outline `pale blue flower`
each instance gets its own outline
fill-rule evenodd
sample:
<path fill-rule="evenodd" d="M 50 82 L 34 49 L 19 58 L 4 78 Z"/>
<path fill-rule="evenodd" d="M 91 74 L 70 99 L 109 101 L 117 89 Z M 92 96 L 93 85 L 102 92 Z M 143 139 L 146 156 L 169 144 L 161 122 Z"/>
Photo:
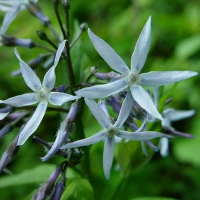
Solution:
<path fill-rule="evenodd" d="M 26 8 L 26 5 L 32 2 L 36 3 L 38 1 L 36 0 L 0 0 L 0 10 L 5 11 L 6 13 L 2 23 L 0 31 L 0 35 L 6 34 L 5 33 L 6 31 L 10 25 L 17 16 L 20 11 Z"/>
<path fill-rule="evenodd" d="M 9 113 L 0 113 L 0 120 L 4 119 Z M 0 99 L 0 104 L 2 102 Z"/>
<path fill-rule="evenodd" d="M 51 104 L 55 105 L 60 106 L 64 103 L 78 98 L 80 97 L 70 95 L 68 94 L 57 92 L 51 92 L 51 91 L 54 87 L 56 79 L 55 73 L 55 69 L 58 63 L 60 57 L 65 46 L 65 41 L 63 41 L 60 45 L 57 51 L 55 58 L 54 65 L 49 69 L 45 75 L 42 84 L 39 79 L 34 72 L 20 57 L 16 49 L 15 48 L 15 53 L 20 63 L 20 67 L 22 75 L 26 83 L 33 91 L 33 93 L 29 93 L 13 97 L 2 102 L 4 103 L 13 106 L 19 107 L 31 105 L 38 103 L 39 103 L 35 111 L 30 119 L 25 126 L 20 134 L 19 139 L 17 145 L 23 145 L 28 138 L 33 134 L 38 127 L 43 118 L 47 108 L 48 102 Z"/>
<path fill-rule="evenodd" d="M 148 73 L 140 73 L 144 65 L 150 48 L 151 32 L 151 17 L 149 17 L 140 35 L 138 40 L 134 51 L 131 58 L 131 70 L 117 53 L 104 41 L 100 38 L 95 35 L 91 30 L 88 30 L 88 34 L 95 48 L 100 55 L 107 63 L 113 70 L 115 70 L 121 74 L 121 78 L 115 81 L 102 85 L 98 85 L 86 88 L 76 91 L 76 94 L 83 97 L 92 98 L 101 98 L 109 96 L 120 92 L 128 87 L 130 90 L 134 99 L 142 108 L 155 117 L 162 120 L 162 116 L 158 112 L 152 100 L 147 92 L 143 88 L 141 85 L 150 86 L 159 86 L 168 84 L 176 82 L 197 75 L 197 72 L 187 71 L 171 71 L 157 72 L 153 71 Z"/>
<path fill-rule="evenodd" d="M 94 100 L 85 97 L 85 101 L 92 113 L 99 123 L 103 129 L 103 130 L 88 138 L 84 139 L 64 145 L 61 149 L 73 148 L 78 147 L 90 145 L 99 142 L 103 140 L 105 140 L 104 146 L 103 159 L 103 165 L 104 173 L 106 178 L 109 179 L 111 166 L 112 166 L 114 152 L 115 142 L 115 137 L 113 136 L 118 136 L 118 137 L 130 140 L 138 140 L 136 141 L 149 140 L 157 137 L 161 137 L 164 135 L 161 133 L 149 131 L 139 132 L 131 132 L 120 130 L 120 129 L 126 120 L 129 115 L 133 105 L 132 103 L 133 101 L 132 96 L 130 92 L 129 91 L 124 101 L 118 117 L 116 122 L 113 124 L 109 117 L 106 114 Z"/>

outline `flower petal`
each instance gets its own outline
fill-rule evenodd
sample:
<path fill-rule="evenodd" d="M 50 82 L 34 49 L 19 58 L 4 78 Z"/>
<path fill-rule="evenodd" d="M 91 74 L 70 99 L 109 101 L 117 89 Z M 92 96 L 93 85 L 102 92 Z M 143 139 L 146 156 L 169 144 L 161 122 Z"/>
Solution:
<path fill-rule="evenodd" d="M 129 69 L 126 64 L 121 58 L 114 50 L 114 49 L 103 40 L 95 35 L 90 29 L 88 29 L 88 33 L 91 40 L 96 50 L 100 55 L 107 63 L 110 67 L 118 72 L 122 73 L 120 74 L 125 74 Z"/>
<path fill-rule="evenodd" d="M 139 73 L 142 69 L 146 60 L 150 48 L 151 36 L 151 16 L 150 16 L 147 21 L 140 35 L 138 40 L 134 51 L 131 58 L 131 70 L 136 72 Z"/>
<path fill-rule="evenodd" d="M 193 116 L 195 114 L 195 110 L 190 110 L 186 111 L 182 110 L 176 110 L 173 112 L 168 114 L 170 115 L 167 116 L 170 121 L 176 121 L 180 120 Z"/>
<path fill-rule="evenodd" d="M 123 90 L 128 87 L 128 85 L 124 78 L 105 84 L 101 85 L 96 85 L 91 87 L 85 88 L 82 89 L 75 92 L 78 96 L 80 96 L 90 98 L 104 98 L 122 91 Z"/>
<path fill-rule="evenodd" d="M 20 11 L 21 9 L 21 5 L 16 5 L 16 6 L 9 9 L 4 18 L 1 26 L 0 35 L 4 35 L 6 32 L 8 28 L 12 22 L 16 17 Z"/>
<path fill-rule="evenodd" d="M 148 86 L 159 86 L 168 84 L 177 82 L 182 80 L 187 79 L 194 76 L 198 74 L 197 72 L 189 71 L 165 71 L 161 72 L 153 71 L 152 72 L 144 73 L 140 75 L 141 80 L 140 84 Z"/>
<path fill-rule="evenodd" d="M 68 135 L 67 131 L 65 129 L 63 130 L 58 130 L 56 139 L 51 148 L 46 155 L 47 156 L 45 156 L 40 160 L 45 161 L 52 157 L 59 149 L 66 139 Z"/>
<path fill-rule="evenodd" d="M 65 44 L 67 40 L 64 40 L 59 46 L 57 51 L 56 54 L 53 67 L 56 68 L 57 65 L 59 61 L 61 55 L 65 46 Z"/>
<path fill-rule="evenodd" d="M 164 157 L 168 156 L 168 155 L 169 151 L 168 153 L 169 149 L 169 139 L 165 137 L 162 137 L 159 142 L 160 152 L 161 156 Z"/>
<path fill-rule="evenodd" d="M 115 138 L 113 137 L 106 137 L 104 146 L 103 159 L 103 166 L 104 172 L 106 179 L 109 179 L 110 175 L 110 170 L 112 166 L 113 158 L 114 154 L 115 142 Z"/>
<path fill-rule="evenodd" d="M 133 97 L 138 104 L 145 110 L 150 114 L 157 118 L 161 120 L 163 120 L 162 116 L 160 115 L 155 106 L 151 98 L 147 92 L 139 85 L 133 85 L 135 86 L 131 86 L 130 89 L 133 96 Z"/>
<path fill-rule="evenodd" d="M 9 113 L 9 112 L 5 113 L 0 113 L 0 120 L 4 119 Z"/>
<path fill-rule="evenodd" d="M 38 100 L 36 98 L 36 94 L 34 93 L 26 93 L 28 94 L 19 95 L 8 99 L 3 101 L 3 103 L 7 104 L 12 106 L 19 107 L 25 106 L 32 105 L 38 102 Z"/>
<path fill-rule="evenodd" d="M 35 132 L 42 120 L 46 111 L 47 107 L 47 103 L 45 102 L 40 102 L 37 107 L 35 111 L 32 116 L 23 129 L 20 134 L 19 137 L 17 145 L 23 145 L 30 136 Z"/>
<path fill-rule="evenodd" d="M 131 93 L 132 92 L 128 92 L 125 99 L 123 103 L 118 117 L 116 123 L 115 121 L 114 127 L 120 128 L 124 123 L 128 117 L 130 113 L 133 106 L 133 99 Z"/>
<path fill-rule="evenodd" d="M 61 106 L 63 104 L 69 101 L 75 100 L 81 97 L 71 95 L 69 94 L 58 92 L 50 92 L 49 100 L 49 104 L 50 103 L 53 105 Z"/>
<path fill-rule="evenodd" d="M 28 86 L 29 87 L 35 92 L 41 87 L 41 83 L 39 79 L 32 69 L 21 59 L 19 54 L 16 48 L 15 51 L 14 51 L 20 63 L 20 67 L 22 75 L 25 81 Z"/>
<path fill-rule="evenodd" d="M 112 124 L 110 120 L 106 114 L 95 101 L 91 99 L 85 98 L 85 101 L 89 108 L 92 113 L 97 120 L 100 125 L 105 129 L 112 126 Z"/>
<path fill-rule="evenodd" d="M 43 82 L 42 84 L 49 89 L 50 92 L 53 88 L 55 84 L 56 78 L 55 74 L 55 70 L 54 66 L 50 68 L 47 72 L 44 77 Z"/>
<path fill-rule="evenodd" d="M 69 143 L 61 147 L 60 149 L 74 148 L 77 147 L 86 146 L 94 144 L 103 140 L 105 136 L 105 131 L 100 131 L 102 132 L 99 132 L 92 136 L 91 137 L 76 141 L 76 142 Z"/>
<path fill-rule="evenodd" d="M 159 137 L 163 137 L 164 135 L 164 134 L 157 132 L 152 131 L 136 132 L 131 132 L 119 130 L 117 134 L 115 134 L 119 137 L 130 140 L 141 141 L 149 140 Z"/>

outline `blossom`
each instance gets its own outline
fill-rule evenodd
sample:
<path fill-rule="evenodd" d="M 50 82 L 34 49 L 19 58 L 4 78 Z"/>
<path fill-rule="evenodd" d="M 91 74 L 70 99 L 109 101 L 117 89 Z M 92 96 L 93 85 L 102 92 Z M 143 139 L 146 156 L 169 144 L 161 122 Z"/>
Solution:
<path fill-rule="evenodd" d="M 47 72 L 45 75 L 42 84 L 36 74 L 33 71 L 20 57 L 16 49 L 15 48 L 15 53 L 20 63 L 20 67 L 22 75 L 25 81 L 29 88 L 33 89 L 33 93 L 29 93 L 21 95 L 16 96 L 3 101 L 3 103 L 13 106 L 19 107 L 32 105 L 38 103 L 39 103 L 35 111 L 32 116 L 23 129 L 19 136 L 19 139 L 17 145 L 21 145 L 25 143 L 25 142 L 35 131 L 38 127 L 43 118 L 47 108 L 48 102 L 51 104 L 59 106 L 68 101 L 74 100 L 79 98 L 80 97 L 70 95 L 68 94 L 57 92 L 51 92 L 55 84 L 56 78 L 55 73 L 55 69 L 57 65 L 62 52 L 64 48 L 65 44 L 66 41 L 63 41 L 60 45 L 58 49 L 55 57 L 54 64 Z"/>
<path fill-rule="evenodd" d="M 88 33 L 91 40 L 96 50 L 112 69 L 120 73 L 121 77 L 117 80 L 106 84 L 93 86 L 76 91 L 76 94 L 83 97 L 92 98 L 103 98 L 120 92 L 129 87 L 132 95 L 135 100 L 142 108 L 155 117 L 162 120 L 162 116 L 158 112 L 151 98 L 148 93 L 144 90 L 142 86 L 159 86 L 168 84 L 176 82 L 197 75 L 197 73 L 192 71 L 169 71 L 159 72 L 155 71 L 139 74 L 144 65 L 150 48 L 151 32 L 151 17 L 149 17 L 142 31 L 136 44 L 136 46 L 131 58 L 131 70 L 117 53 L 104 41 L 100 38 L 95 35 L 89 28 Z"/>
<path fill-rule="evenodd" d="M 17 16 L 19 12 L 25 8 L 27 7 L 25 6 L 31 2 L 37 3 L 37 0 L 31 0 L 33 1 L 27 0 L 0 0 L 0 10 L 5 11 L 6 11 L 6 14 L 4 18 L 1 26 L 0 35 L 6 34 L 5 33 L 6 31 L 12 22 Z"/>
<path fill-rule="evenodd" d="M 115 136 L 126 139 L 131 140 L 135 140 L 139 141 L 152 139 L 157 137 L 161 137 L 164 135 L 161 133 L 151 131 L 137 132 L 131 132 L 120 130 L 120 129 L 126 120 L 130 113 L 133 104 L 132 103 L 133 99 L 131 93 L 129 92 L 126 97 L 123 103 L 118 117 L 115 123 L 113 123 L 103 110 L 100 107 L 93 99 L 85 98 L 85 101 L 89 108 L 92 113 L 99 123 L 103 129 L 99 132 L 95 134 L 88 138 L 69 143 L 61 147 L 61 149 L 73 148 L 78 147 L 90 145 L 96 143 L 100 141 L 105 140 L 104 146 L 103 159 L 103 165 L 104 173 L 106 178 L 109 179 L 111 166 L 112 166 L 114 152 L 115 142 Z"/>

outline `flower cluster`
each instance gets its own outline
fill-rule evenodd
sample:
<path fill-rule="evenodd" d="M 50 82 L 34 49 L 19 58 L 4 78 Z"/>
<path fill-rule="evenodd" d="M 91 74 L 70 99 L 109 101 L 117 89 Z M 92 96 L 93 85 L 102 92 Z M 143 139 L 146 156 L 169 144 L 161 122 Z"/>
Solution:
<path fill-rule="evenodd" d="M 16 47 L 14 51 L 20 65 L 20 72 L 26 84 L 33 92 L 12 97 L 5 100 L 0 100 L 0 103 L 7 105 L 0 114 L 0 120 L 6 119 L 9 123 L 0 130 L 0 138 L 4 137 L 18 122 L 21 123 L 21 128 L 17 136 L 10 145 L 0 160 L 0 173 L 13 158 L 23 144 L 35 133 L 41 122 L 48 108 L 58 109 L 57 106 L 66 105 L 68 113 L 64 120 L 61 123 L 54 142 L 50 143 L 34 135 L 34 139 L 46 147 L 48 153 L 41 160 L 46 161 L 56 154 L 60 155 L 68 161 L 56 168 L 54 175 L 35 193 L 35 198 L 40 196 L 44 198 L 50 194 L 57 196 L 63 188 L 65 184 L 63 172 L 69 166 L 73 167 L 77 164 L 81 162 L 82 152 L 79 147 L 91 145 L 104 140 L 103 163 L 103 168 L 106 179 L 109 179 L 112 165 L 114 157 L 115 143 L 119 141 L 122 142 L 132 140 L 137 141 L 141 141 L 144 154 L 148 154 L 146 144 L 155 151 L 160 151 L 162 156 L 168 155 L 168 145 L 169 139 L 176 135 L 187 137 L 192 137 L 191 135 L 177 131 L 171 126 L 171 122 L 183 119 L 193 115 L 195 111 L 177 111 L 173 109 L 166 109 L 159 113 L 158 108 L 159 101 L 158 88 L 165 85 L 175 83 L 195 76 L 198 73 L 191 71 L 153 71 L 146 73 L 141 73 L 147 58 L 149 52 L 151 40 L 151 17 L 149 17 L 137 41 L 131 60 L 130 69 L 127 65 L 111 46 L 88 29 L 88 35 L 94 47 L 99 54 L 111 68 L 116 72 L 100 73 L 93 67 L 89 76 L 85 83 L 75 83 L 74 78 L 74 74 L 70 58 L 70 50 L 80 35 L 70 44 L 68 39 L 68 35 L 62 30 L 64 39 L 61 39 L 54 31 L 49 20 L 42 12 L 38 6 L 36 1 L 31 0 L 5 1 L 0 1 L 0 9 L 6 12 L 1 28 L 0 35 L 1 44 L 9 46 L 22 46 L 30 48 L 38 46 L 31 41 L 8 37 L 5 35 L 8 28 L 21 10 L 26 8 L 32 14 L 41 21 L 43 25 L 47 26 L 51 29 L 58 40 L 58 46 L 49 40 L 45 33 L 41 31 L 38 34 L 39 38 L 49 43 L 56 51 L 45 49 L 50 51 L 50 55 L 47 66 L 51 65 L 46 73 L 42 82 L 41 82 L 33 68 L 45 60 L 40 56 L 27 64 L 20 56 Z M 100 131 L 87 138 L 85 138 L 73 132 L 74 125 L 82 127 L 79 120 L 81 113 L 78 108 L 83 105 L 82 96 L 86 105 L 101 127 Z M 56 69 L 61 58 L 67 60 L 71 93 L 67 95 L 65 86 L 55 88 L 56 80 Z M 162 122 L 160 132 L 154 130 L 148 130 L 148 123 L 158 122 Z M 88 83 L 91 76 L 95 76 L 97 79 L 106 80 L 105 84 Z M 54 184 L 62 172 L 62 178 L 55 185 L 54 193 L 52 193 Z M 36 104 L 34 112 L 29 112 L 27 108 Z M 159 138 L 159 144 L 151 141 L 155 138 Z M 108 111 L 108 106 L 113 109 L 112 116 Z M 26 111 L 19 113 L 17 110 L 22 107 Z M 146 87 L 154 90 L 153 98 L 151 92 Z M 67 5 L 63 0 L 63 5 L 66 9 Z M 78 139 L 74 141 L 74 133 Z M 98 103 L 93 99 L 99 99 Z M 53 1 L 56 9 L 57 4 Z M 80 27 L 81 31 L 86 28 Z M 118 116 L 115 118 L 113 113 Z M 48 105 L 54 105 L 54 108 Z"/>

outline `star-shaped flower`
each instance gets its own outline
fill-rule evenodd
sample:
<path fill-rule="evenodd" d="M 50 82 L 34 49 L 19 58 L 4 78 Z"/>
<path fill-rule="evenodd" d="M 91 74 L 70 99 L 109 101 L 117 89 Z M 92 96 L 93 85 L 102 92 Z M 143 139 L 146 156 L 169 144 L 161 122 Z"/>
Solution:
<path fill-rule="evenodd" d="M 152 100 L 147 92 L 143 88 L 141 85 L 150 86 L 159 86 L 168 84 L 176 82 L 197 75 L 197 72 L 187 71 L 170 71 L 158 72 L 154 71 L 147 73 L 139 74 L 144 65 L 150 48 L 151 32 L 151 17 L 149 17 L 140 35 L 138 40 L 134 51 L 131 58 L 131 68 L 130 70 L 126 64 L 114 50 L 113 48 L 108 45 L 105 41 L 98 37 L 90 30 L 88 30 L 88 34 L 95 48 L 100 55 L 107 63 L 112 69 L 117 71 L 117 72 L 121 73 L 121 78 L 115 81 L 102 85 L 98 85 L 86 88 L 76 91 L 76 94 L 83 97 L 92 98 L 100 98 L 107 97 L 111 95 L 115 94 L 129 87 L 133 97 L 135 100 L 142 108 L 155 117 L 162 120 L 162 116 L 158 112 Z"/>
<path fill-rule="evenodd" d="M 51 104 L 60 106 L 64 103 L 73 100 L 77 99 L 80 97 L 70 95 L 68 94 L 57 92 L 51 92 L 51 91 L 54 87 L 56 79 L 55 73 L 55 69 L 57 65 L 62 52 L 65 46 L 65 41 L 63 41 L 60 45 L 57 51 L 55 58 L 54 65 L 49 69 L 45 75 L 42 84 L 39 79 L 32 69 L 21 59 L 16 49 L 15 48 L 15 53 L 20 63 L 20 67 L 23 78 L 27 85 L 32 89 L 34 93 L 29 93 L 13 97 L 1 102 L 9 105 L 19 107 L 31 105 L 38 103 L 39 103 L 34 113 L 21 132 L 19 138 L 17 145 L 23 145 L 28 138 L 33 134 L 38 127 L 43 118 L 47 108 L 48 102 Z"/>
<path fill-rule="evenodd" d="M 161 137 L 165 135 L 164 134 L 156 132 L 149 131 L 141 132 L 131 132 L 120 130 L 121 126 L 122 126 L 129 115 L 132 107 L 133 105 L 132 103 L 133 101 L 131 93 L 129 92 L 126 97 L 124 101 L 118 117 L 116 122 L 113 124 L 110 119 L 106 114 L 94 100 L 85 97 L 85 101 L 92 113 L 99 123 L 103 129 L 103 130 L 88 138 L 84 139 L 64 145 L 61 149 L 72 148 L 90 145 L 96 143 L 100 141 L 105 140 L 103 158 L 103 163 L 104 173 L 107 179 L 109 179 L 111 166 L 112 166 L 114 152 L 115 142 L 115 136 L 126 139 L 131 140 L 138 140 L 136 141 L 149 140 L 157 137 Z"/>
<path fill-rule="evenodd" d="M 6 14 L 4 18 L 1 26 L 0 35 L 6 34 L 5 33 L 6 31 L 10 25 L 17 16 L 19 12 L 25 8 L 27 7 L 25 6 L 31 2 L 37 3 L 37 0 L 0 0 L 0 10 L 5 11 L 6 11 Z"/>

